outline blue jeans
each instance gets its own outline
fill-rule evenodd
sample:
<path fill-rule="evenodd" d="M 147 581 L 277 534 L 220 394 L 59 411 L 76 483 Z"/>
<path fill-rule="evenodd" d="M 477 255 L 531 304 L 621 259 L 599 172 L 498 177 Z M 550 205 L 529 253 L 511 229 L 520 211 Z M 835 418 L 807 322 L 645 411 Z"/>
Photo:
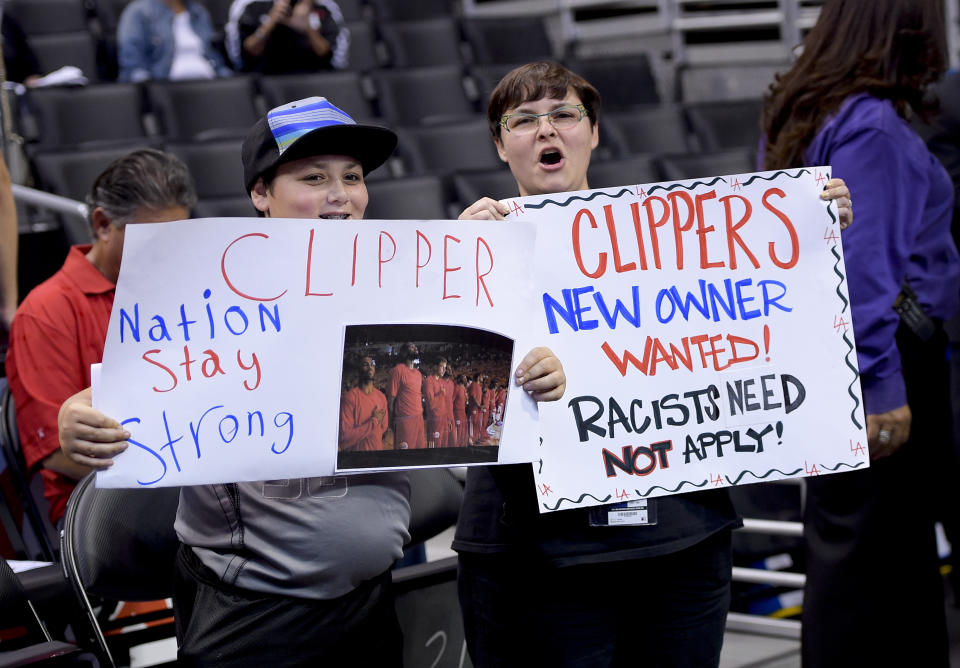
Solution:
<path fill-rule="evenodd" d="M 468 649 L 476 668 L 525 665 L 602 667 L 627 665 L 654 668 L 710 668 L 718 665 L 730 595 L 731 562 L 730 531 L 725 529 L 685 550 L 657 557 L 557 568 L 537 556 L 460 553 L 458 587 Z"/>

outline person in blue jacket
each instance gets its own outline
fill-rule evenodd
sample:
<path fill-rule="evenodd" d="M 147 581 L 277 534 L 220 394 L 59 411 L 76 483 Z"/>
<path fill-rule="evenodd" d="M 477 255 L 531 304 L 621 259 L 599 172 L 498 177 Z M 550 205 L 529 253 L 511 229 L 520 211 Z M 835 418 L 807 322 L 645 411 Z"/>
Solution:
<path fill-rule="evenodd" d="M 134 0 L 122 12 L 117 29 L 119 80 L 125 82 L 136 82 L 152 79 L 208 79 L 231 75 L 231 71 L 213 42 L 214 29 L 207 9 L 195 0 Z"/>
<path fill-rule="evenodd" d="M 827 165 L 843 176 L 857 205 L 858 224 L 842 233 L 871 463 L 866 469 L 809 479 L 805 519 L 807 571 L 803 616 L 803 660 L 805 666 L 900 665 L 948 666 L 948 649 L 934 529 L 937 443 L 952 437 L 946 340 L 942 325 L 957 309 L 960 260 L 950 232 L 954 190 L 947 173 L 906 120 L 927 107 L 926 90 L 943 73 L 945 62 L 945 23 L 940 0 L 829 0 L 805 40 L 801 57 L 770 89 L 763 114 L 765 169 Z"/>

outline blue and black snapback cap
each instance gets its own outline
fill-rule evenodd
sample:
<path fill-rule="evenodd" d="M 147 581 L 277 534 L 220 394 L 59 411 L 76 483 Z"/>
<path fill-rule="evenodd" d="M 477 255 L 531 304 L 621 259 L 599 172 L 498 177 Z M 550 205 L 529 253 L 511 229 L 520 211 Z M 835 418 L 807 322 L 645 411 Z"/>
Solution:
<path fill-rule="evenodd" d="M 284 163 L 315 155 L 344 155 L 356 158 L 361 164 L 365 175 L 385 162 L 396 148 L 397 136 L 393 131 L 383 127 L 356 123 L 353 118 L 323 97 L 309 97 L 274 108 L 253 125 L 242 145 L 242 156 L 245 185 L 248 193 L 260 176 L 272 168 Z"/>

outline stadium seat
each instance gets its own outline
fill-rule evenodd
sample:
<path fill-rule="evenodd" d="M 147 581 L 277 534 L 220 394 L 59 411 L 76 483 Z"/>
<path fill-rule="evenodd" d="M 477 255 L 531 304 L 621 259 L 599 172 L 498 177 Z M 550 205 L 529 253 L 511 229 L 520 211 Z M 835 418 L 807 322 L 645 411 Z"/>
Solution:
<path fill-rule="evenodd" d="M 455 173 L 452 178 L 453 186 L 460 210 L 464 209 L 483 197 L 488 197 L 498 200 L 519 196 L 516 182 L 508 167 L 504 165 L 497 169 L 478 171 L 467 171 Z"/>
<path fill-rule="evenodd" d="M 365 3 L 361 0 L 337 0 L 337 4 L 340 9 L 344 21 L 349 22 L 359 21 L 365 19 Z"/>
<path fill-rule="evenodd" d="M 78 31 L 86 31 L 88 27 L 86 8 L 83 0 L 6 0 L 2 9 L 16 19 L 28 36 L 55 33 L 64 33 Z"/>
<path fill-rule="evenodd" d="M 658 104 L 660 99 L 648 56 L 642 53 L 626 56 L 570 60 L 566 61 L 569 68 L 592 83 L 600 93 L 604 110 L 623 110 L 645 105 Z"/>
<path fill-rule="evenodd" d="M 522 63 L 537 60 L 551 60 L 554 56 L 554 50 L 546 31 L 543 20 L 538 17 L 512 17 L 508 19 L 500 18 L 464 19 L 462 24 L 465 37 L 471 48 L 474 62 L 481 64 L 508 63 Z"/>
<path fill-rule="evenodd" d="M 411 516 L 409 525 L 410 539 L 409 544 L 418 544 L 430 539 L 452 526 L 456 523 L 463 495 L 463 486 L 448 469 L 417 469 L 409 471 L 411 492 L 410 501 Z"/>
<path fill-rule="evenodd" d="M 71 65 L 79 68 L 90 82 L 96 82 L 100 80 L 97 58 L 97 45 L 90 33 L 84 30 L 75 32 L 33 35 L 28 35 L 27 41 L 37 58 L 42 73 L 47 74 L 64 66 Z"/>
<path fill-rule="evenodd" d="M 222 34 L 223 28 L 227 21 L 229 16 L 229 9 L 234 0 L 203 0 L 202 5 L 203 3 L 209 12 L 214 28 Z"/>
<path fill-rule="evenodd" d="M 115 34 L 120 15 L 127 4 L 133 0 L 93 0 L 93 5 L 95 14 L 101 25 L 102 32 L 106 35 L 113 35 Z"/>
<path fill-rule="evenodd" d="M 395 67 L 419 67 L 457 63 L 461 61 L 461 44 L 459 27 L 453 17 L 441 17 L 423 20 L 396 22 L 385 22 L 380 24 L 380 33 L 390 55 L 390 63 Z"/>
<path fill-rule="evenodd" d="M 48 666 L 93 666 L 97 665 L 88 654 L 89 660 L 85 659 L 80 648 L 70 643 L 53 640 L 35 610 L 17 576 L 4 558 L 0 557 L 0 631 L 11 629 L 24 629 L 25 635 L 4 634 L 4 640 L 0 649 L 0 666 L 11 666 L 41 665 Z"/>
<path fill-rule="evenodd" d="M 385 70 L 375 71 L 371 75 L 382 115 L 394 125 L 406 126 L 449 120 L 458 117 L 471 116 L 477 112 L 464 87 L 462 70 L 457 64 L 424 68 L 415 68 L 389 71 Z"/>
<path fill-rule="evenodd" d="M 347 69 L 364 72 L 375 69 L 381 65 L 376 46 L 375 34 L 370 24 L 365 21 L 357 21 L 346 24 L 350 35 Z"/>
<path fill-rule="evenodd" d="M 471 82 L 476 86 L 479 99 L 485 102 L 489 99 L 490 94 L 503 77 L 509 72 L 519 66 L 525 64 L 524 62 L 512 63 L 474 64 L 467 68 Z"/>
<path fill-rule="evenodd" d="M 600 133 L 608 135 L 609 140 L 619 146 L 623 154 L 664 153 L 678 153 L 690 150 L 689 135 L 683 109 L 677 106 L 665 105 L 636 108 L 628 112 L 602 113 L 600 123 Z"/>
<path fill-rule="evenodd" d="M 367 4 L 373 8 L 376 18 L 381 21 L 397 21 L 427 19 L 439 16 L 448 16 L 452 14 L 452 0 L 367 0 Z"/>
<path fill-rule="evenodd" d="M 660 173 L 655 158 L 650 155 L 637 155 L 621 159 L 598 162 L 592 162 L 587 173 L 589 185 L 591 189 L 626 186 L 656 182 L 660 180 Z"/>
<path fill-rule="evenodd" d="M 241 156 L 242 139 L 227 139 L 207 142 L 172 143 L 167 145 L 167 150 L 181 159 L 186 165 L 194 181 L 198 198 L 203 199 L 231 197 L 246 197 Z"/>
<path fill-rule="evenodd" d="M 38 184 L 42 189 L 82 202 L 89 191 L 96 176 L 112 162 L 135 149 L 153 145 L 149 142 L 117 145 L 106 148 L 81 151 L 60 150 L 54 151 L 39 151 L 32 157 Z M 86 241 L 72 243 L 90 243 Z"/>
<path fill-rule="evenodd" d="M 658 159 L 664 180 L 671 181 L 721 175 L 738 175 L 752 172 L 756 170 L 753 151 L 745 149 L 735 149 L 721 152 L 662 156 Z"/>
<path fill-rule="evenodd" d="M 368 184 L 369 201 L 364 218 L 369 219 L 427 219 L 447 219 L 445 191 L 441 179 L 435 176 L 420 176 L 398 179 L 377 181 Z"/>
<path fill-rule="evenodd" d="M 372 119 L 375 115 L 371 104 L 364 91 L 360 74 L 349 71 L 302 74 L 265 76 L 260 79 L 260 85 L 267 107 L 273 108 L 295 100 L 318 95 L 328 98 L 331 102 L 348 113 L 359 122 Z"/>
<path fill-rule="evenodd" d="M 424 127 L 397 128 L 397 132 L 400 138 L 400 153 L 411 173 L 440 172 L 489 169 L 499 167 L 501 163 L 490 134 L 485 118 L 478 117 L 460 122 Z"/>
<path fill-rule="evenodd" d="M 32 475 L 26 464 L 18 431 L 13 397 L 6 378 L 0 378 L 0 450 L 8 468 L 10 481 L 36 543 L 36 552 L 28 555 L 32 559 L 44 561 L 57 561 L 55 542 L 56 532 L 47 515 L 47 505 L 41 494 L 35 497 L 31 488 Z"/>
<path fill-rule="evenodd" d="M 244 217 L 257 217 L 257 211 L 253 206 L 249 196 L 241 197 L 199 199 L 192 212 L 194 218 Z"/>
<path fill-rule="evenodd" d="M 745 100 L 741 101 L 707 102 L 686 105 L 686 109 L 690 125 L 704 150 L 711 151 L 742 147 L 753 148 L 757 146 L 761 134 L 760 123 L 762 104 L 761 100 Z"/>
<path fill-rule="evenodd" d="M 193 81 L 152 81 L 146 84 L 147 97 L 150 109 L 156 116 L 164 135 L 170 140 L 202 140 L 244 136 L 261 115 L 255 104 L 255 91 L 252 77 L 236 76 L 211 80 Z"/>
<path fill-rule="evenodd" d="M 179 500 L 179 489 L 171 487 L 150 489 L 98 489 L 94 483 L 95 474 L 90 474 L 78 483 L 68 502 L 61 541 L 64 571 L 79 603 L 85 613 L 99 649 L 98 653 L 108 666 L 116 665 L 90 600 L 90 594 L 115 601 L 150 601 L 169 598 L 173 591 L 174 561 L 180 544 L 173 527 Z"/>
<path fill-rule="evenodd" d="M 89 147 L 110 142 L 135 140 L 145 138 L 146 134 L 142 121 L 141 91 L 136 85 L 115 83 L 73 88 L 38 88 L 28 90 L 24 106 L 33 117 L 37 127 L 36 145 L 43 147 Z"/>
<path fill-rule="evenodd" d="M 678 99 L 687 103 L 761 99 L 766 93 L 776 74 L 789 68 L 789 62 L 759 62 L 716 65 L 685 65 L 677 68 L 676 75 Z"/>

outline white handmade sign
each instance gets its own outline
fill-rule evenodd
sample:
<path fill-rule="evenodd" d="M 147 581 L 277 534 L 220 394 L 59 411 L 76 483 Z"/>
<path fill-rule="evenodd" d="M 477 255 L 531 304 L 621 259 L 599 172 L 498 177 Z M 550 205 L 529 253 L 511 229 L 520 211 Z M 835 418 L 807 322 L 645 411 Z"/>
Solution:
<path fill-rule="evenodd" d="M 534 469 L 541 512 L 793 477 L 830 473 L 868 466 L 866 433 L 836 207 L 818 199 L 830 169 L 823 167 L 511 199 L 511 218 L 538 224 L 537 279 L 540 295 L 539 341 L 551 347 L 564 364 L 568 385 L 562 401 L 540 406 L 543 439 Z"/>
<path fill-rule="evenodd" d="M 127 226 L 121 270 L 104 353 L 101 382 L 95 393 L 97 408 L 122 422 L 132 435 L 131 445 L 98 480 L 98 486 L 162 486 L 329 475 L 335 473 L 345 379 L 351 376 L 342 365 L 345 350 L 361 359 L 380 357 L 380 366 L 399 365 L 402 338 L 388 344 L 388 337 L 406 335 L 422 324 L 428 341 L 454 349 L 464 345 L 464 330 L 475 330 L 481 347 L 493 339 L 510 370 L 534 344 L 527 340 L 537 308 L 531 273 L 535 233 L 533 224 L 393 221 L 339 221 L 252 219 L 210 219 Z M 495 439 L 484 432 L 485 461 L 530 462 L 537 442 L 536 405 L 523 391 L 508 391 Z M 450 465 L 446 459 L 412 459 L 411 465 Z M 436 327 L 455 323 L 450 340 Z M 372 325 L 397 325 L 395 331 L 371 330 Z M 376 421 L 385 425 L 390 418 L 378 411 Z M 381 339 L 372 344 L 368 339 L 374 331 Z M 351 325 L 357 333 L 347 342 Z"/>

